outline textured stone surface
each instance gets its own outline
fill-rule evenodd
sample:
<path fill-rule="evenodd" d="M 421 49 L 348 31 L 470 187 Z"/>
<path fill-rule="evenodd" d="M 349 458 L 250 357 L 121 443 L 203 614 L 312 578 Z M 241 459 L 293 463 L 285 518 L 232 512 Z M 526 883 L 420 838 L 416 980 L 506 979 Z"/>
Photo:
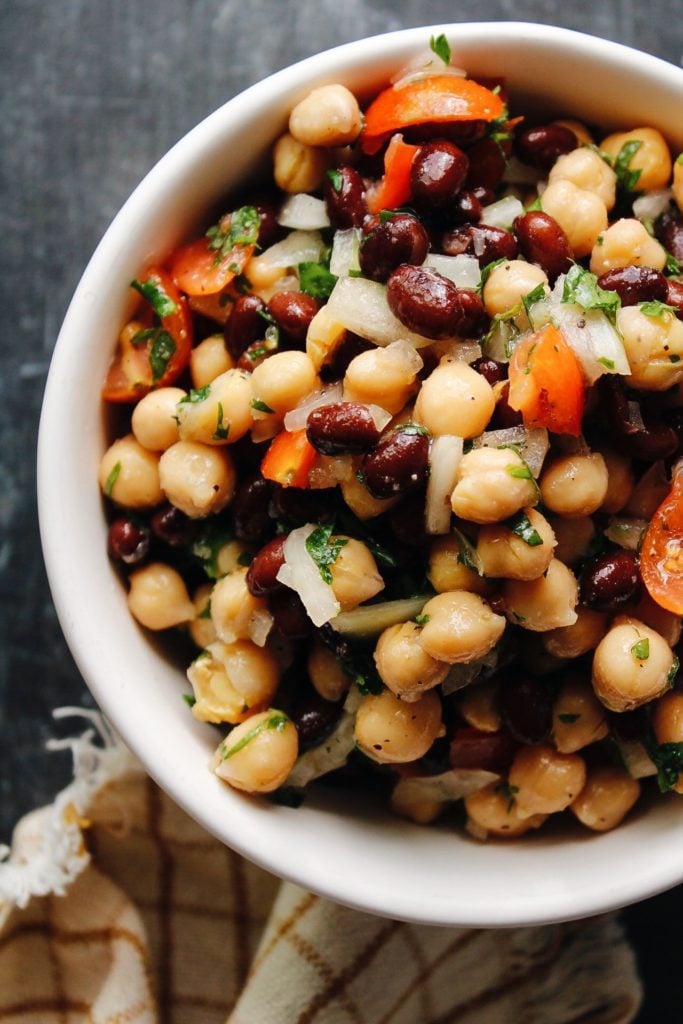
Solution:
<path fill-rule="evenodd" d="M 43 752 L 45 738 L 58 732 L 49 714 L 54 705 L 92 703 L 65 646 L 48 593 L 40 552 L 34 494 L 34 453 L 42 390 L 51 352 L 70 295 L 95 244 L 131 189 L 172 143 L 219 103 L 272 71 L 319 50 L 361 36 L 431 22 L 503 19 L 555 23 L 633 45 L 679 64 L 683 48 L 680 0 L 658 0 L 651 4 L 614 0 L 570 5 L 548 0 L 386 0 L 251 0 L 153 0 L 145 5 L 133 0 L 59 0 L 5 0 L 0 7 L 0 280 L 3 314 L 0 347 L 0 838 L 7 838 L 15 817 L 51 796 L 69 773 L 65 756 Z M 640 1021 L 675 1019 L 683 993 L 673 959 L 677 945 L 665 937 L 683 912 L 680 890 L 647 903 L 627 914 L 648 973 L 648 1001 Z"/>

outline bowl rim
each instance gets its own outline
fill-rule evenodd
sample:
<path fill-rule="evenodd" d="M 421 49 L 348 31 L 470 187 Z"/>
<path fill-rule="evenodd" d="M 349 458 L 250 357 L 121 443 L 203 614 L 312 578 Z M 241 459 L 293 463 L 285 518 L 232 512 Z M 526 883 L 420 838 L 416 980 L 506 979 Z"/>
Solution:
<path fill-rule="evenodd" d="M 381 58 L 417 48 L 431 32 L 471 41 L 499 41 L 503 32 L 507 44 L 549 43 L 570 46 L 581 59 L 637 66 L 638 70 L 683 92 L 683 70 L 642 51 L 573 30 L 521 21 L 503 22 L 444 23 L 400 30 L 346 43 L 314 55 L 278 71 L 228 100 L 176 142 L 142 179 L 109 226 L 84 271 L 68 309 L 56 343 L 47 380 L 39 430 L 37 474 L 40 533 L 48 578 L 60 624 L 80 672 L 107 717 L 135 754 L 145 750 L 145 730 L 108 694 L 95 644 L 86 642 L 83 625 L 75 614 L 73 580 L 60 532 L 72 511 L 62 491 L 60 470 L 55 466 L 53 441 L 64 410 L 63 381 L 68 380 L 71 336 L 96 299 L 92 297 L 108 265 L 112 251 L 159 191 L 183 176 L 195 163 L 199 152 L 228 127 L 238 110 L 244 115 L 274 97 L 281 85 L 299 87 L 329 76 L 330 67 L 349 73 Z M 666 890 L 683 880 L 683 860 L 671 854 L 654 859 L 649 868 L 639 865 L 640 873 L 626 871 L 601 893 L 561 887 L 541 900 L 513 893 L 503 904 L 459 908 L 447 899 L 426 901 L 408 885 L 392 893 L 391 904 L 373 888 L 373 881 L 330 872 L 328 863 L 262 842 L 265 821 L 270 838 L 277 840 L 277 826 L 272 826 L 272 815 L 254 814 L 253 807 L 237 815 L 242 831 L 240 835 L 213 818 L 204 804 L 194 805 L 189 787 L 180 785 L 170 763 L 146 764 L 145 768 L 161 787 L 209 832 L 266 870 L 340 903 L 371 913 L 422 923 L 479 927 L 531 925 L 583 917 L 620 907 Z"/>

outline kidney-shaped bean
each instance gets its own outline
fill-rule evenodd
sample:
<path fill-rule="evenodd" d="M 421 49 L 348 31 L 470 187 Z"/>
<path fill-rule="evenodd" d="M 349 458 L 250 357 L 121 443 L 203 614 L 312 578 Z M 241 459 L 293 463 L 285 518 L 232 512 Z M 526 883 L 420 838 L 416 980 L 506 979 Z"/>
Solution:
<path fill-rule="evenodd" d="M 367 406 L 360 403 L 340 402 L 314 409 L 309 415 L 306 428 L 307 438 L 316 450 L 326 455 L 353 454 L 365 453 L 377 443 L 380 437 L 380 432 Z"/>
<path fill-rule="evenodd" d="M 436 340 L 456 336 L 466 336 L 472 333 L 480 323 L 483 315 L 483 307 L 480 297 L 473 290 L 457 288 L 453 282 L 434 271 L 420 267 L 401 265 L 391 275 L 387 284 L 387 299 L 392 312 L 405 326 L 419 334 Z"/>
<path fill-rule="evenodd" d="M 424 429 L 411 425 L 407 425 L 396 429 L 381 439 L 373 451 L 368 454 L 363 461 L 362 470 L 367 488 L 376 498 L 386 498 L 405 493 L 423 484 L 426 479 L 428 470 L 429 438 Z"/>

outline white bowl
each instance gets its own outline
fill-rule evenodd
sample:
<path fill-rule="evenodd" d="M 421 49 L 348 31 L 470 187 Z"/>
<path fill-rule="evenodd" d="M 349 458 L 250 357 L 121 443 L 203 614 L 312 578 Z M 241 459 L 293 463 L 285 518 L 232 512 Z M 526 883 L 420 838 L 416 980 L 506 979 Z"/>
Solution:
<path fill-rule="evenodd" d="M 478 76 L 505 76 L 522 109 L 543 107 L 551 114 L 572 114 L 606 127 L 652 125 L 662 129 L 677 148 L 683 149 L 683 72 L 652 57 L 609 42 L 551 27 L 514 23 L 486 23 L 413 29 L 348 44 L 283 70 L 231 100 L 191 131 L 147 175 L 113 222 L 88 265 L 68 311 L 52 360 L 41 421 L 38 470 L 41 531 L 51 588 L 65 635 L 83 676 L 107 716 L 158 783 L 203 826 L 233 848 L 269 870 L 339 902 L 379 914 L 426 923 L 471 926 L 527 925 L 595 914 L 651 895 L 683 880 L 683 805 L 667 798 L 632 816 L 624 826 L 606 835 L 542 833 L 517 842 L 480 844 L 450 829 L 416 827 L 334 791 L 316 794 L 297 810 L 242 796 L 221 783 L 208 769 L 216 731 L 193 721 L 179 695 L 185 688 L 183 667 L 169 663 L 130 618 L 122 585 L 107 559 L 105 522 L 97 481 L 98 463 L 106 441 L 99 391 L 127 305 L 127 284 L 138 271 L 206 223 L 207 213 L 261 162 L 295 102 L 322 82 L 341 81 L 363 96 L 379 88 L 433 33 L 446 32 L 456 62 Z"/>

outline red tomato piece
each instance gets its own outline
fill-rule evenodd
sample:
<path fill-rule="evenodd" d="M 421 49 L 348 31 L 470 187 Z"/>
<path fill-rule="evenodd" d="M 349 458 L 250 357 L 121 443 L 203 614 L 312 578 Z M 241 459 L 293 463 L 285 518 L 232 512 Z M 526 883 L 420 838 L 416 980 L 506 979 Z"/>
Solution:
<path fill-rule="evenodd" d="M 130 337 L 125 336 L 120 341 L 105 381 L 102 394 L 104 400 L 116 403 L 135 402 L 153 389 L 167 386 L 175 382 L 188 363 L 193 342 L 192 322 L 186 299 L 180 292 L 167 271 L 159 267 L 152 267 L 136 282 L 149 304 L 142 318 L 145 324 L 152 324 L 152 312 L 155 306 L 160 320 L 160 327 L 148 326 Z"/>
<path fill-rule="evenodd" d="M 503 116 L 504 104 L 499 95 L 469 79 L 445 75 L 422 79 L 399 87 L 393 86 L 383 91 L 370 105 L 365 115 L 365 123 L 361 138 L 361 146 L 364 152 L 371 154 L 377 152 L 385 140 L 391 135 L 407 127 L 421 124 L 479 120 L 488 122 Z"/>
<path fill-rule="evenodd" d="M 189 296 L 201 296 L 212 295 L 222 291 L 237 275 L 242 273 L 255 249 L 254 245 L 235 244 L 224 256 L 211 247 L 209 238 L 203 238 L 177 249 L 170 257 L 170 270 L 176 285 Z"/>
<path fill-rule="evenodd" d="M 291 432 L 283 431 L 274 438 L 261 464 L 261 472 L 264 478 L 275 481 L 285 487 L 309 488 L 309 473 L 317 460 L 317 452 L 307 439 L 305 429 Z"/>
<path fill-rule="evenodd" d="M 550 324 L 522 341 L 515 349 L 509 367 L 509 406 L 522 413 L 527 428 L 544 427 L 551 431 L 580 436 L 585 400 L 585 385 L 580 364 L 575 354 L 558 329 Z"/>
<path fill-rule="evenodd" d="M 656 511 L 645 533 L 640 554 L 640 569 L 643 582 L 653 600 L 662 607 L 678 615 L 683 615 L 683 472 L 679 471 L 674 478 L 671 492 Z"/>
<path fill-rule="evenodd" d="M 407 202 L 411 195 L 410 173 L 413 160 L 420 147 L 404 143 L 402 135 L 396 134 L 391 138 L 384 157 L 385 174 L 376 187 L 367 194 L 367 205 L 370 213 L 375 214 L 383 210 L 389 210 L 398 208 Z"/>

